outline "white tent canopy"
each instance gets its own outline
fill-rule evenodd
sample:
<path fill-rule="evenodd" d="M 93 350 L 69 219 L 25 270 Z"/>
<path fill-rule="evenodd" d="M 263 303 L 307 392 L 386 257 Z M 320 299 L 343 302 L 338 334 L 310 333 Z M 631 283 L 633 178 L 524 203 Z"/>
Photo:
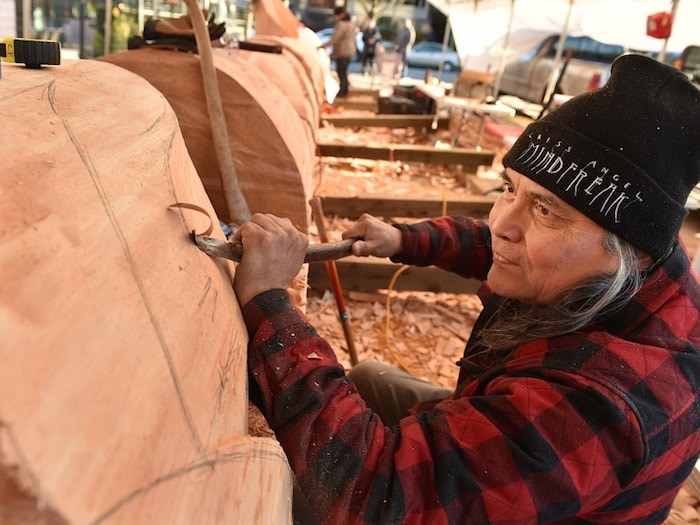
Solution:
<path fill-rule="evenodd" d="M 493 63 L 494 57 L 503 52 L 498 43 L 506 37 L 512 7 L 512 18 L 511 35 L 514 39 L 526 32 L 560 33 L 565 25 L 568 15 L 567 33 L 574 36 L 586 35 L 602 42 L 621 45 L 631 49 L 649 51 L 661 51 L 665 41 L 645 35 L 648 15 L 659 12 L 671 12 L 672 0 L 475 0 L 428 0 L 448 17 L 458 53 L 464 62 L 467 57 L 470 69 L 481 69 L 497 65 Z M 680 51 L 687 45 L 700 43 L 700 0 L 678 0 L 672 33 L 666 44 L 666 51 Z M 484 60 L 484 55 L 492 55 Z"/>

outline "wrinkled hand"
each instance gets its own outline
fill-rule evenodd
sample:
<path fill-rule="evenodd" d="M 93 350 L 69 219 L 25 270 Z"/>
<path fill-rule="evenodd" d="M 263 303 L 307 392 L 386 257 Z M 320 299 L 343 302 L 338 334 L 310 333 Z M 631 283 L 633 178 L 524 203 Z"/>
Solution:
<path fill-rule="evenodd" d="M 241 243 L 243 248 L 243 255 L 236 269 L 234 280 L 234 288 L 240 305 L 244 306 L 257 295 L 268 290 L 279 288 L 286 289 L 297 275 L 302 266 L 308 245 L 308 237 L 294 227 L 289 219 L 277 217 L 273 215 L 257 213 L 248 221 L 241 225 L 235 233 L 232 240 Z"/>
<path fill-rule="evenodd" d="M 357 256 L 366 256 L 389 257 L 395 255 L 402 249 L 403 243 L 402 234 L 400 230 L 383 221 L 368 214 L 363 214 L 358 221 L 342 234 L 343 239 L 354 238 L 361 239 L 352 244 L 352 253 Z"/>

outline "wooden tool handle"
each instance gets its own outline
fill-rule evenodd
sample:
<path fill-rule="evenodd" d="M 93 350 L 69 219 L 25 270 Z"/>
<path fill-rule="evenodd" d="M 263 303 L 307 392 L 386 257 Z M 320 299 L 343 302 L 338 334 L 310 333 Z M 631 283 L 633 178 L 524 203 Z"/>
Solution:
<path fill-rule="evenodd" d="M 304 262 L 320 262 L 334 260 L 351 255 L 351 247 L 357 239 L 346 239 L 346 240 L 335 242 L 329 242 L 317 244 L 310 244 L 308 247 Z"/>
<path fill-rule="evenodd" d="M 312 244 L 308 246 L 306 255 L 304 261 L 305 263 L 330 261 L 351 255 L 351 247 L 354 243 L 356 239 L 349 239 L 330 243 Z M 195 243 L 199 248 L 210 256 L 222 257 L 239 263 L 243 253 L 242 244 L 216 239 L 211 237 L 194 234 L 192 236 Z"/>

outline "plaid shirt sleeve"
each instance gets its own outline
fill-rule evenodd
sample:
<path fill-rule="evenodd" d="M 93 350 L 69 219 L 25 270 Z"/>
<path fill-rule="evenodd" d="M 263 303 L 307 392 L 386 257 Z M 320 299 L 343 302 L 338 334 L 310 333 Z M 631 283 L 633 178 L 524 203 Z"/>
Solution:
<path fill-rule="evenodd" d="M 485 221 L 480 221 L 465 217 L 442 217 L 437 219 L 411 224 L 394 224 L 403 234 L 403 251 L 390 259 L 393 261 L 418 266 L 426 266 L 433 265 L 460 275 L 484 280 L 492 263 L 491 242 L 490 232 Z"/>

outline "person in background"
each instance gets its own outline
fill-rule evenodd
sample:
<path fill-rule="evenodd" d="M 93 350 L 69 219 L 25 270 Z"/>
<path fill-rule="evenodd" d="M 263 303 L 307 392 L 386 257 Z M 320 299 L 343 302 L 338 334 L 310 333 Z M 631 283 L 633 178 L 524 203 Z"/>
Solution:
<path fill-rule="evenodd" d="M 355 35 L 357 30 L 355 24 L 344 6 L 337 6 L 334 11 L 336 22 L 330 41 L 319 47 L 333 47 L 332 56 L 336 65 L 336 71 L 338 75 L 340 88 L 337 97 L 343 98 L 348 96 L 349 89 L 348 74 L 348 70 L 351 59 L 356 53 L 356 46 Z"/>
<path fill-rule="evenodd" d="M 381 33 L 376 25 L 376 20 L 370 19 L 362 34 L 362 38 L 364 45 L 362 55 L 362 70 L 365 75 L 374 70 L 375 62 L 376 58 L 377 46 L 381 43 L 382 37 Z"/>
<path fill-rule="evenodd" d="M 361 362 L 347 375 L 331 349 L 292 301 L 286 288 L 301 269 L 309 239 L 284 219 L 258 213 L 238 229 L 233 239 L 243 244 L 243 257 L 235 272 L 234 286 L 249 334 L 249 393 L 283 446 L 300 487 L 321 522 L 328 524 L 519 524 L 552 523 L 661 524 L 698 458 L 700 441 L 700 286 L 679 236 L 688 195 L 700 179 L 700 92 L 677 70 L 645 56 L 630 54 L 617 58 L 606 86 L 574 98 L 527 127 L 504 158 L 503 188 L 486 221 L 462 217 L 443 217 L 411 224 L 389 224 L 365 214 L 342 235 L 354 239 L 354 255 L 386 257 L 397 263 L 436 267 L 484 282 L 479 294 L 484 305 L 459 363 L 455 390 L 448 392 L 387 366 Z"/>
<path fill-rule="evenodd" d="M 414 46 L 416 39 L 416 32 L 411 20 L 406 18 L 401 21 L 401 26 L 397 35 L 395 44 L 399 59 L 397 74 L 398 78 L 403 77 L 406 73 L 406 53 Z"/>

